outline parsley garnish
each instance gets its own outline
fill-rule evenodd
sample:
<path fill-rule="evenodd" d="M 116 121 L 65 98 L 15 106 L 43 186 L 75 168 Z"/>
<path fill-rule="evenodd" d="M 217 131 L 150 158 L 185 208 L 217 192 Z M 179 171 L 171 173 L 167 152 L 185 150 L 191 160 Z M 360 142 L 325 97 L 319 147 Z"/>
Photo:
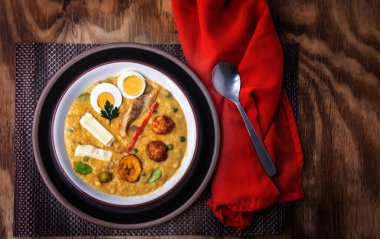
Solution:
<path fill-rule="evenodd" d="M 101 110 L 101 116 L 109 120 L 109 124 L 111 124 L 111 120 L 118 117 L 119 115 L 118 107 L 116 107 L 107 100 L 104 106 L 104 110 Z"/>

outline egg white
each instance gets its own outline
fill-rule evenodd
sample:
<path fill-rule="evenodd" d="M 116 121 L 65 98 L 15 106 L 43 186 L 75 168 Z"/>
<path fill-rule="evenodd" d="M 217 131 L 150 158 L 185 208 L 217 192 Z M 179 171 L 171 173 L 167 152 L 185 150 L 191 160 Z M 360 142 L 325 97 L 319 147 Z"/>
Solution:
<path fill-rule="evenodd" d="M 130 99 L 134 99 L 142 95 L 145 89 L 146 85 L 145 79 L 142 75 L 137 72 L 130 70 L 125 70 L 121 72 L 120 73 L 117 81 L 117 85 L 122 95 L 126 98 Z M 143 86 L 141 90 L 138 94 L 134 95 L 129 95 L 129 94 L 125 92 L 123 85 L 124 84 L 124 80 L 130 76 L 136 76 L 142 80 L 143 84 Z"/>
<path fill-rule="evenodd" d="M 109 93 L 113 96 L 114 100 L 114 104 L 112 104 L 116 107 L 120 107 L 120 106 L 122 102 L 122 96 L 119 90 L 115 85 L 108 83 L 101 83 L 93 88 L 90 95 L 90 101 L 93 108 L 96 112 L 101 113 L 101 109 L 102 110 L 99 106 L 97 101 L 99 96 L 103 93 Z"/>

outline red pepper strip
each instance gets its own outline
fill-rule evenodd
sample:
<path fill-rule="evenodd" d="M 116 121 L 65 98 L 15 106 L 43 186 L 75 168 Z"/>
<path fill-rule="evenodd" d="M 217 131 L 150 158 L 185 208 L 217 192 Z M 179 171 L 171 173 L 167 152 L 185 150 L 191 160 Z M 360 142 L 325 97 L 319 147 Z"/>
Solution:
<path fill-rule="evenodd" d="M 148 115 L 144 120 L 136 132 L 129 145 L 127 149 L 127 152 L 130 153 L 130 152 L 133 148 L 137 141 L 140 135 L 147 124 L 153 113 L 157 108 L 159 105 L 158 101 L 157 103 L 156 101 L 151 108 Z"/>

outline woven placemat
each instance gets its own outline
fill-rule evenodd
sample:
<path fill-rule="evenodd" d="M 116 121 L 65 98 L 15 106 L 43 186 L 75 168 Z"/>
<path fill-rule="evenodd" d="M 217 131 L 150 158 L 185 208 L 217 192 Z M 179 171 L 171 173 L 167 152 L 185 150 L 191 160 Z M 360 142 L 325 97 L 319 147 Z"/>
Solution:
<path fill-rule="evenodd" d="M 102 227 L 88 222 L 71 213 L 60 204 L 48 190 L 39 173 L 33 155 L 31 131 L 34 111 L 41 93 L 49 80 L 62 65 L 80 53 L 97 45 L 58 44 L 21 43 L 16 46 L 16 88 L 15 111 L 15 144 L 14 149 L 16 170 L 15 187 L 14 236 L 62 236 L 105 235 L 181 235 L 240 236 L 268 234 L 276 234 L 281 232 L 290 210 L 290 204 L 279 204 L 267 209 L 257 212 L 253 225 L 249 229 L 242 231 L 237 231 L 231 228 L 226 228 L 215 218 L 210 209 L 206 206 L 205 201 L 209 198 L 210 190 L 206 189 L 202 196 L 187 210 L 179 216 L 164 224 L 154 227 L 138 230 L 118 230 Z M 298 46 L 294 44 L 284 44 L 285 69 L 284 76 L 284 86 L 287 90 L 289 98 L 296 115 L 297 112 L 297 84 Z M 155 45 L 156 47 L 165 51 L 185 62 L 180 45 Z"/>

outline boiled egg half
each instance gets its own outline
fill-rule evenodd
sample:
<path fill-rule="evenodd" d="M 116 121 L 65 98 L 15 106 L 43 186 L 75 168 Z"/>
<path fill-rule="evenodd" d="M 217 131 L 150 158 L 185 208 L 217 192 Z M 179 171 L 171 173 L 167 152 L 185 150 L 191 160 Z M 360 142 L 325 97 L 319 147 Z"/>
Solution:
<path fill-rule="evenodd" d="M 122 96 L 120 92 L 116 86 L 112 84 L 108 83 L 102 83 L 100 84 L 95 86 L 92 90 L 90 96 L 90 101 L 93 108 L 96 112 L 101 113 L 101 110 L 103 110 L 106 103 L 106 101 L 108 101 L 115 107 L 120 107 L 120 106 L 122 102 Z"/>
<path fill-rule="evenodd" d="M 146 83 L 144 77 L 140 74 L 134 71 L 130 70 L 126 70 L 121 72 L 120 73 L 120 74 L 117 81 L 117 85 L 119 89 L 123 96 L 129 99 L 134 99 L 142 95 L 145 89 L 146 85 Z"/>

